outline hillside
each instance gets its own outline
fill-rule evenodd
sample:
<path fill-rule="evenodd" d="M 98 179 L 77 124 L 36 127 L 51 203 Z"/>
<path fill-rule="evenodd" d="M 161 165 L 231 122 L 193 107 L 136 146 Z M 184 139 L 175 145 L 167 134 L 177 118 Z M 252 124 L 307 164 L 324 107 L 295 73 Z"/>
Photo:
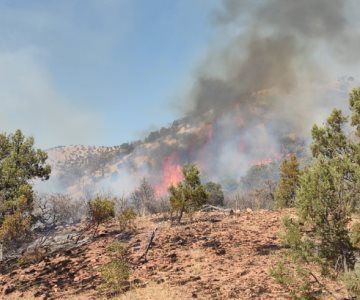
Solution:
<path fill-rule="evenodd" d="M 49 182 L 39 184 L 37 188 L 41 191 L 50 192 L 67 192 L 76 197 L 87 194 L 109 191 L 122 195 L 133 191 L 143 177 L 147 178 L 161 197 L 165 192 L 170 184 L 178 181 L 181 176 L 180 166 L 184 164 L 196 162 L 202 172 L 204 179 L 219 182 L 223 185 L 225 192 L 232 192 L 231 188 L 227 189 L 227 183 L 234 182 L 238 184 L 252 166 L 277 162 L 289 153 L 295 153 L 300 157 L 306 156 L 307 142 L 306 138 L 312 125 L 319 122 L 319 117 L 327 115 L 333 105 L 343 109 L 348 92 L 356 83 L 352 77 L 344 76 L 333 82 L 329 82 L 319 89 L 325 96 L 319 99 L 319 110 L 296 118 L 290 122 L 287 113 L 274 115 L 273 100 L 280 96 L 276 90 L 262 90 L 258 92 L 244 95 L 246 103 L 235 103 L 217 110 L 211 107 L 207 110 L 190 115 L 150 133 L 144 139 L 107 147 L 76 145 L 54 147 L 47 150 L 52 168 L 52 174 Z M 291 101 L 291 95 L 287 95 L 286 100 Z M 298 123 L 291 122 L 298 119 L 302 121 Z"/>
<path fill-rule="evenodd" d="M 46 186 L 50 186 L 49 191 L 65 191 L 77 195 L 86 192 L 105 190 L 110 190 L 121 193 L 131 191 L 143 177 L 147 177 L 160 190 L 164 189 L 173 179 L 166 176 L 177 176 L 177 165 L 185 161 L 185 154 L 188 150 L 190 140 L 192 147 L 199 149 L 209 138 L 206 132 L 209 126 L 207 119 L 197 122 L 181 120 L 175 122 L 170 126 L 151 133 L 144 140 L 131 142 L 111 147 L 95 147 L 76 145 L 72 146 L 56 147 L 48 150 L 49 162 L 52 167 L 52 178 Z"/>
<path fill-rule="evenodd" d="M 269 211 L 265 210 L 253 211 L 240 211 L 236 216 L 225 213 L 197 213 L 191 223 L 188 219 L 184 224 L 173 226 L 159 216 L 137 219 L 135 231 L 121 232 L 117 223 L 110 223 L 100 228 L 97 236 L 93 239 L 90 232 L 86 233 L 78 245 L 48 253 L 37 263 L 27 263 L 20 267 L 13 262 L 3 262 L 0 266 L 1 273 L 0 278 L 2 299 L 98 299 L 109 297 L 102 291 L 99 275 L 99 268 L 109 261 L 111 256 L 106 247 L 114 240 L 119 240 L 125 243 L 127 251 L 126 257 L 131 267 L 130 281 L 132 289 L 123 295 L 113 299 L 286 299 L 290 299 L 289 292 L 280 287 L 270 275 L 270 269 L 275 265 L 283 249 L 277 236 L 281 227 L 281 217 L 292 211 Z M 342 287 L 318 276 L 338 299 L 346 299 Z M 147 255 L 147 261 L 139 261 L 148 242 L 149 235 L 157 227 L 154 241 Z M 80 232 L 81 226 L 67 228 L 71 239 Z"/>
<path fill-rule="evenodd" d="M 292 152 L 298 153 L 300 157 L 304 155 L 304 141 L 293 133 L 287 133 L 277 137 L 272 144 L 264 146 L 257 144 L 264 142 L 260 139 L 255 141 L 241 134 L 243 125 L 239 123 L 236 132 L 229 132 L 224 136 L 227 124 L 218 125 L 223 121 L 214 118 L 210 115 L 205 115 L 197 119 L 183 119 L 175 122 L 169 127 L 152 132 L 143 140 L 112 147 L 69 146 L 52 148 L 48 150 L 49 162 L 52 167 L 52 174 L 49 182 L 43 182 L 37 186 L 41 191 L 50 192 L 64 192 L 69 193 L 74 197 L 106 191 L 110 191 L 119 195 L 128 193 L 137 187 L 142 178 L 146 177 L 153 186 L 159 196 L 163 196 L 171 184 L 181 180 L 181 165 L 195 161 L 199 166 L 203 175 L 203 180 L 220 182 L 224 188 L 225 192 L 233 192 L 227 186 L 234 182 L 238 184 L 240 180 L 253 165 L 269 164 L 273 161 L 277 162 L 286 154 Z M 255 126 L 254 136 L 264 135 L 264 126 L 259 119 L 259 124 Z"/>

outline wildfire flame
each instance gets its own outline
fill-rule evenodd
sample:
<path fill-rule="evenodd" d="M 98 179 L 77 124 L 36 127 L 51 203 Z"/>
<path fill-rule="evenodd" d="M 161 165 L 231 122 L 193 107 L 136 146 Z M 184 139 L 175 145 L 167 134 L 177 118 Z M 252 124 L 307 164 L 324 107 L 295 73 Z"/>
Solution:
<path fill-rule="evenodd" d="M 162 169 L 163 176 L 161 182 L 155 186 L 155 192 L 160 196 L 166 194 L 169 187 L 179 182 L 183 179 L 182 169 L 179 163 L 178 164 L 179 161 L 178 156 L 176 152 L 173 152 L 172 154 L 165 158 L 163 162 Z"/>
<path fill-rule="evenodd" d="M 253 164 L 253 165 L 258 166 L 266 166 L 270 164 L 275 160 L 271 158 L 266 158 L 268 159 L 263 159 L 255 161 Z"/>
<path fill-rule="evenodd" d="M 290 156 L 290 154 L 286 154 L 285 156 L 280 154 L 281 153 L 275 153 L 273 156 L 273 157 L 266 158 L 254 161 L 253 164 L 253 165 L 258 166 L 266 166 L 274 162 L 278 162 L 282 160 L 284 158 L 289 158 Z"/>

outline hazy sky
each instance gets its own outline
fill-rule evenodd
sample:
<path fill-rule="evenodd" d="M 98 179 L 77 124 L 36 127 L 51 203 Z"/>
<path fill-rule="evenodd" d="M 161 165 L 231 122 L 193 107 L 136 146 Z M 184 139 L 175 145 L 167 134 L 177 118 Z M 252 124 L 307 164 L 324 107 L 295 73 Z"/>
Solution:
<path fill-rule="evenodd" d="M 172 104 L 191 83 L 191 74 L 213 40 L 214 30 L 212 14 L 219 0 L 183 0 L 179 1 L 157 0 L 31 0 L 2 0 L 0 7 L 0 130 L 8 132 L 20 128 L 26 133 L 34 136 L 39 146 L 47 148 L 58 145 L 75 144 L 113 145 L 139 138 L 149 129 L 169 125 L 178 115 Z"/>

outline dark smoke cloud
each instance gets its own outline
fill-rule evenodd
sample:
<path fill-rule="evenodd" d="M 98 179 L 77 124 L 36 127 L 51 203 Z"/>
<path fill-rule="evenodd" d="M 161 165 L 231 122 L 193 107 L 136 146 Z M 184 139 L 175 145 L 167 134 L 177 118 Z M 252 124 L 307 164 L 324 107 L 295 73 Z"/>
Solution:
<path fill-rule="evenodd" d="M 238 104 L 246 117 L 250 118 L 254 117 L 253 110 L 259 107 L 264 111 L 273 111 L 279 109 L 290 108 L 289 101 L 295 106 L 291 108 L 303 112 L 315 99 L 298 102 L 299 98 L 305 96 L 324 97 L 314 90 L 331 78 L 336 72 L 332 66 L 326 65 L 324 57 L 335 63 L 357 63 L 355 57 L 360 50 L 359 43 L 360 39 L 359 28 L 349 12 L 350 4 L 360 9 L 360 4 L 353 1 L 333 0 L 269 0 L 265 1 L 235 0 L 224 0 L 222 9 L 216 13 L 216 23 L 221 32 L 234 32 L 226 47 L 215 55 L 211 54 L 199 70 L 191 97 L 191 113 L 197 115 L 212 109 L 217 113 L 222 113 L 233 109 Z M 267 91 L 266 98 L 258 96 L 261 91 Z M 217 68 L 221 71 L 219 75 L 213 70 Z M 208 69 L 209 64 L 216 68 Z"/>
<path fill-rule="evenodd" d="M 178 125 L 159 133 L 159 141 L 136 148 L 132 161 L 138 161 L 143 157 L 151 157 L 151 165 L 143 171 L 140 167 L 140 173 L 145 174 L 151 169 L 150 181 L 156 182 L 162 175 L 162 165 L 165 158 L 175 153 L 179 164 L 194 162 L 198 163 L 207 178 L 217 181 L 229 176 L 236 180 L 240 179 L 252 165 L 265 160 L 277 160 L 284 154 L 282 142 L 286 137 L 295 136 L 302 141 L 304 137 L 309 137 L 309 130 L 312 124 L 321 122 L 334 106 L 347 107 L 346 92 L 350 81 L 346 78 L 343 89 L 339 93 L 333 92 L 340 86 L 338 81 L 335 87 L 328 84 L 339 77 L 337 64 L 343 65 L 347 62 L 358 63 L 350 59 L 358 51 L 357 42 L 343 42 L 360 40 L 359 28 L 349 11 L 349 2 L 360 8 L 356 1 L 324 0 L 224 0 L 221 10 L 214 15 L 221 40 L 228 39 L 223 48 L 210 50 L 204 62 L 197 70 L 187 109 L 187 117 L 179 121 Z"/>
<path fill-rule="evenodd" d="M 223 0 L 221 10 L 215 13 L 215 24 L 223 44 L 221 48 L 213 47 L 201 66 L 196 69 L 193 87 L 185 104 L 186 116 L 169 127 L 149 135 L 145 142 L 137 144 L 134 151 L 121 157 L 109 169 L 116 175 L 114 180 L 105 177 L 98 185 L 102 188 L 111 188 L 119 193 L 123 191 L 129 192 L 144 177 L 149 178 L 151 183 L 157 184 L 165 175 L 163 165 L 168 157 L 176 156 L 176 164 L 196 162 L 207 179 L 223 182 L 223 178 L 239 181 L 249 168 L 262 161 L 277 161 L 293 149 L 286 150 L 283 141 L 290 141 L 297 146 L 309 137 L 311 124 L 323 122 L 333 107 L 347 108 L 348 89 L 357 82 L 351 76 L 359 77 L 360 29 L 357 13 L 360 7 L 360 0 Z M 88 185 L 95 186 L 93 178 L 88 177 Z M 339 80 L 341 75 L 348 75 Z"/>

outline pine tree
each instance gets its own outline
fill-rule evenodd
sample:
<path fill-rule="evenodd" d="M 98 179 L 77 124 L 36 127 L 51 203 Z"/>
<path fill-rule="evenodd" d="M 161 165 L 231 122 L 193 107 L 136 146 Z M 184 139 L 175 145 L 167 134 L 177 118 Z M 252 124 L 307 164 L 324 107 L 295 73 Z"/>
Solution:
<path fill-rule="evenodd" d="M 345 271 L 344 281 L 351 295 L 360 295 L 360 289 L 358 284 L 359 274 L 359 263 L 355 263 L 355 252 L 359 240 L 357 231 L 360 226 L 353 226 L 351 236 L 349 225 L 352 213 L 360 201 L 360 146 L 359 142 L 360 134 L 360 89 L 355 89 L 350 95 L 351 124 L 356 130 L 356 138 L 348 138 L 345 130 L 348 120 L 339 109 L 334 109 L 324 125 L 320 127 L 316 125 L 312 128 L 312 135 L 313 141 L 311 148 L 314 159 L 312 165 L 302 172 L 295 199 L 296 218 L 285 217 L 284 221 L 285 231 L 282 241 L 290 248 L 285 259 L 273 271 L 273 276 L 284 286 L 288 288 L 296 299 L 308 299 L 312 297 L 312 288 L 314 275 L 311 270 L 314 262 L 321 265 L 323 273 L 339 276 L 339 272 Z M 290 260 L 295 264 L 289 265 Z M 285 263 L 290 267 L 285 268 Z M 323 285 L 319 288 L 323 290 Z"/>
<path fill-rule="evenodd" d="M 275 199 L 277 208 L 292 207 L 294 204 L 295 197 L 296 193 L 296 190 L 299 184 L 299 178 L 300 172 L 299 167 L 299 163 L 295 154 L 292 154 L 289 159 L 284 159 L 280 166 L 280 179 L 275 192 Z"/>
<path fill-rule="evenodd" d="M 180 223 L 184 212 L 190 213 L 199 209 L 202 205 L 206 203 L 208 199 L 208 194 L 204 185 L 201 184 L 200 176 L 200 172 L 195 164 L 191 164 L 189 165 L 185 165 L 182 170 L 184 180 L 180 182 L 175 186 L 174 185 L 170 186 L 169 190 L 170 194 L 170 203 L 172 210 L 178 211 L 178 222 Z"/>
<path fill-rule="evenodd" d="M 13 243 L 24 237 L 31 227 L 32 218 L 31 214 L 33 207 L 33 198 L 34 198 L 31 180 L 35 179 L 48 180 L 51 171 L 50 166 L 46 164 L 47 153 L 39 149 L 34 149 L 34 139 L 31 137 L 26 138 L 19 129 L 13 134 L 0 134 L 0 241 L 6 244 Z"/>
<path fill-rule="evenodd" d="M 295 206 L 297 210 L 297 221 L 287 222 L 287 240 L 291 241 L 290 246 L 304 256 L 313 258 L 329 267 L 343 270 L 354 266 L 354 250 L 350 240 L 349 227 L 349 222 L 354 208 L 360 199 L 360 166 L 357 160 L 359 148 L 359 143 L 347 137 L 344 128 L 348 120 L 339 109 L 334 109 L 324 125 L 321 127 L 314 125 L 312 131 L 313 142 L 311 148 L 314 159 L 313 164 L 303 172 L 300 178 L 300 183 L 296 193 Z M 360 98 L 359 90 L 354 90 L 350 95 L 350 107 L 353 113 L 351 124 L 358 129 L 358 118 Z M 297 240 L 288 236 L 295 232 L 299 233 Z"/>

